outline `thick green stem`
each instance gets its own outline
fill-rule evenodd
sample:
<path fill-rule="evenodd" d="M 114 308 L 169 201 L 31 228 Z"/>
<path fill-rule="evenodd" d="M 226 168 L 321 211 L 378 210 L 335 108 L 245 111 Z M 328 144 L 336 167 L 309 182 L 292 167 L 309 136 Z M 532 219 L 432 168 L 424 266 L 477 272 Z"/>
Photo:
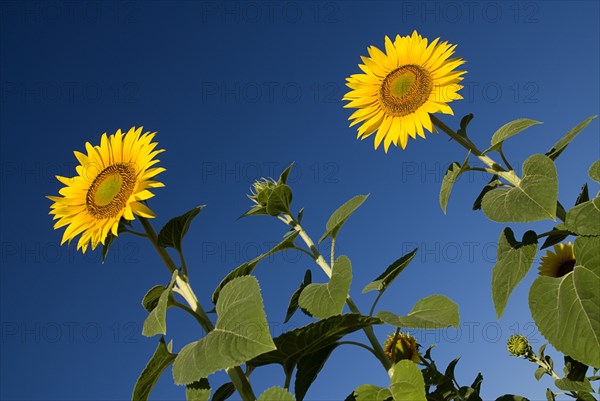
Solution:
<path fill-rule="evenodd" d="M 178 293 L 184 298 L 195 315 L 206 333 L 208 333 L 214 329 L 214 326 L 206 313 L 198 301 L 189 283 L 180 276 L 176 277 L 176 286 L 173 291 Z M 230 369 L 225 369 L 236 389 L 239 393 L 243 401 L 255 401 L 256 397 L 250 384 L 242 369 L 238 366 Z M 150 241 L 171 273 L 179 270 L 166 250 L 158 244 L 158 237 L 150 222 L 145 218 L 139 217 L 141 223 L 145 230 Z"/>
<path fill-rule="evenodd" d="M 305 243 L 311 250 L 313 252 L 315 261 L 322 269 L 329 278 L 331 278 L 332 270 L 318 250 L 313 241 L 299 223 L 294 220 L 292 216 L 288 215 L 280 216 L 278 218 L 295 229 Z M 376 336 L 372 327 L 370 326 L 363 329 L 373 348 L 377 357 L 387 371 L 392 367 L 392 364 L 385 354 L 381 345 Z M 345 301 L 352 313 L 362 314 L 349 295 Z"/>

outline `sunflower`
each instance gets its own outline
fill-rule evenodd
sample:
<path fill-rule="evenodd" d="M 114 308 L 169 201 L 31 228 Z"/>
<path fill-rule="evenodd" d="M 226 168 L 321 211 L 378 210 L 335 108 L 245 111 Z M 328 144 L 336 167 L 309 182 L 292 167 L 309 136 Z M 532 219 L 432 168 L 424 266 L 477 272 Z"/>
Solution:
<path fill-rule="evenodd" d="M 401 360 L 410 360 L 416 363 L 420 363 L 420 355 L 418 349 L 419 346 L 413 336 L 408 333 L 399 332 L 397 335 L 395 333 L 390 335 L 387 339 L 384 345 L 384 352 L 389 359 L 395 364 Z"/>
<path fill-rule="evenodd" d="M 552 277 L 556 278 L 561 277 L 574 270 L 575 262 L 575 258 L 573 250 L 573 246 L 571 242 L 566 243 L 568 244 L 562 244 L 554 245 L 554 249 L 555 253 L 549 250 L 546 253 L 546 255 L 541 257 L 541 262 L 539 268 L 539 275 Z"/>
<path fill-rule="evenodd" d="M 77 246 L 84 254 L 90 242 L 93 249 L 104 242 L 109 232 L 116 236 L 121 218 L 134 221 L 134 214 L 148 218 L 156 217 L 154 213 L 142 202 L 154 196 L 148 189 L 165 186 L 152 178 L 166 169 L 159 167 L 152 168 L 158 161 L 154 157 L 165 150 L 154 150 L 158 143 L 151 141 L 156 133 L 147 132 L 142 134 L 142 127 L 132 127 L 125 135 L 119 130 L 114 134 L 107 137 L 106 133 L 101 136 L 100 146 L 92 146 L 89 142 L 85 144 L 87 155 L 77 151 L 73 152 L 80 163 L 76 168 L 77 175 L 71 178 L 55 176 L 65 186 L 58 191 L 61 196 L 47 196 L 52 202 L 50 214 L 54 215 L 55 229 L 67 226 L 62 238 L 61 245 L 66 241 L 70 242 L 81 233 Z"/>
<path fill-rule="evenodd" d="M 358 64 L 364 74 L 355 74 L 347 78 L 347 86 L 352 89 L 342 99 L 350 102 L 343 107 L 358 109 L 349 118 L 352 126 L 361 122 L 357 137 L 363 140 L 377 131 L 374 143 L 376 150 L 383 141 L 386 153 L 391 144 L 406 148 L 409 136 L 415 139 L 417 135 L 425 139 L 424 128 L 431 132 L 435 132 L 429 114 L 439 112 L 452 115 L 453 111 L 448 105 L 450 101 L 463 99 L 457 92 L 464 87 L 459 84 L 465 71 L 454 70 L 466 62 L 460 58 L 449 58 L 454 52 L 456 46 L 435 39 L 430 43 L 415 31 L 411 36 L 396 36 L 394 43 L 389 37 L 385 37 L 385 53 L 373 46 L 368 48 L 369 57 L 361 57 L 364 64 Z"/>

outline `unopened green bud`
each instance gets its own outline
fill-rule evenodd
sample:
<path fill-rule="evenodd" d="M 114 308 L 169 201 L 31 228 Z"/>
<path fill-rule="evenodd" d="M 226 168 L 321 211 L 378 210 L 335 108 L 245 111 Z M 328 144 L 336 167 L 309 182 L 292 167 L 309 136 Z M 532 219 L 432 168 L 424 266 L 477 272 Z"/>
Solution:
<path fill-rule="evenodd" d="M 510 337 L 507 342 L 507 349 L 510 354 L 519 357 L 525 357 L 532 353 L 532 350 L 528 340 L 524 335 L 519 334 L 515 334 Z"/>
<path fill-rule="evenodd" d="M 272 192 L 275 187 L 277 187 L 278 183 L 272 179 L 266 178 L 262 178 L 261 180 L 255 181 L 251 190 L 249 197 L 257 206 L 265 207 L 267 203 L 268 199 Z"/>
<path fill-rule="evenodd" d="M 384 351 L 387 356 L 394 364 L 402 360 L 410 360 L 416 363 L 420 363 L 420 357 L 418 349 L 418 345 L 415 338 L 408 333 L 405 334 L 401 332 L 396 335 L 391 333 L 384 345 Z"/>

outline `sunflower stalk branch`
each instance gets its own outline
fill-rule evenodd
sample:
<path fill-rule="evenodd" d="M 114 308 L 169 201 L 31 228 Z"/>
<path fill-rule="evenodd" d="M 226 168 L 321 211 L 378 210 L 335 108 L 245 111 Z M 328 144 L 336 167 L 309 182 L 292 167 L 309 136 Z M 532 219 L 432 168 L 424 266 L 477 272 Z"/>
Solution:
<path fill-rule="evenodd" d="M 328 264 L 324 257 L 320 253 L 310 237 L 299 223 L 289 214 L 277 216 L 280 220 L 290 226 L 299 233 L 299 235 L 310 249 L 313 252 L 315 261 L 330 279 L 332 275 L 332 269 Z M 376 336 L 372 327 L 370 326 L 363 329 L 373 348 L 377 357 L 388 372 L 392 366 L 391 362 L 386 356 L 383 349 Z M 360 310 L 349 295 L 345 302 L 353 313 L 361 314 Z"/>
<path fill-rule="evenodd" d="M 184 279 L 178 274 L 173 291 L 181 295 L 185 300 L 206 333 L 214 330 L 214 326 L 206 313 L 200 304 L 189 283 L 186 278 Z M 255 401 L 256 397 L 248 379 L 240 367 L 225 369 L 235 387 L 244 401 Z M 171 273 L 178 271 L 177 267 L 164 247 L 160 246 L 158 242 L 158 237 L 150 221 L 143 217 L 139 217 L 141 223 L 145 230 L 150 241 Z"/>

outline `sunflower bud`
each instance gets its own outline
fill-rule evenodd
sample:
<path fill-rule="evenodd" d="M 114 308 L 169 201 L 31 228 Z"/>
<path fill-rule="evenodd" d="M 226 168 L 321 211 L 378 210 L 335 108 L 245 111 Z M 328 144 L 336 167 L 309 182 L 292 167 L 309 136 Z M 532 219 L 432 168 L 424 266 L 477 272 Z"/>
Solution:
<path fill-rule="evenodd" d="M 260 207 L 266 207 L 267 201 L 273 190 L 277 187 L 278 183 L 272 179 L 268 178 L 262 178 L 261 180 L 255 181 L 251 190 L 249 197 L 256 205 Z"/>
<path fill-rule="evenodd" d="M 524 335 L 519 334 L 515 334 L 510 337 L 507 342 L 507 349 L 511 355 L 519 357 L 526 357 L 532 353 L 532 350 L 528 340 Z"/>
<path fill-rule="evenodd" d="M 397 335 L 393 334 L 388 337 L 384 345 L 384 351 L 386 355 L 394 364 L 402 360 L 410 360 L 416 363 L 420 363 L 420 355 L 418 349 L 419 346 L 414 337 L 407 333 L 405 334 L 400 331 Z"/>

